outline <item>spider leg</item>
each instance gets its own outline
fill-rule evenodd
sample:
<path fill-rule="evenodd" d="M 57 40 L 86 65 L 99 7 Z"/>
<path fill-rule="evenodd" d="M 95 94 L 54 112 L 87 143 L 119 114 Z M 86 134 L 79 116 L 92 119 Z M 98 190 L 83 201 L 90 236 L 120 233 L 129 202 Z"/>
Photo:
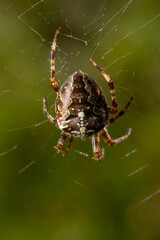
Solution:
<path fill-rule="evenodd" d="M 57 123 L 55 119 L 51 116 L 47 110 L 47 106 L 46 97 L 45 95 L 43 98 L 43 111 L 46 116 L 50 121 L 51 122 L 55 125 L 57 125 Z"/>
<path fill-rule="evenodd" d="M 120 111 L 117 115 L 106 122 L 106 125 L 108 125 L 112 123 L 117 119 L 123 115 L 127 110 L 133 99 L 133 96 L 132 96 L 129 101 L 124 108 L 124 109 Z"/>
<path fill-rule="evenodd" d="M 62 27 L 59 27 L 56 32 L 53 41 L 51 48 L 51 58 L 50 63 L 51 67 L 50 74 L 50 78 L 51 84 L 53 88 L 56 92 L 57 94 L 59 89 L 58 84 L 55 80 L 55 53 L 56 47 L 57 37 L 61 28 Z"/>
<path fill-rule="evenodd" d="M 64 132 L 62 132 L 61 136 L 58 142 L 57 146 L 55 146 L 55 150 L 56 148 L 58 152 L 63 152 L 62 155 L 63 156 L 65 156 L 69 150 L 71 146 L 73 139 L 72 135 L 71 137 L 70 135 L 68 145 L 65 151 L 62 150 L 64 145 L 66 142 L 67 136 L 68 134 Z"/>
<path fill-rule="evenodd" d="M 61 136 L 56 147 L 55 145 L 55 149 L 56 148 L 58 152 L 62 152 L 63 145 L 64 145 L 66 141 L 67 135 L 64 131 L 63 133 L 62 131 Z"/>
<path fill-rule="evenodd" d="M 93 65 L 94 66 L 99 70 L 104 77 L 108 83 L 110 90 L 111 97 L 112 103 L 112 108 L 113 109 L 109 108 L 109 113 L 114 114 L 118 111 L 118 106 L 117 101 L 115 95 L 115 91 L 113 82 L 110 78 L 109 75 L 106 74 L 102 69 L 103 68 L 100 68 L 91 58 L 90 61 Z"/>
<path fill-rule="evenodd" d="M 131 133 L 131 129 L 132 130 L 130 127 L 126 135 L 123 136 L 119 138 L 112 140 L 106 128 L 104 128 L 100 131 L 103 137 L 104 141 L 110 145 L 114 145 L 119 143 L 124 140 L 128 138 Z"/>
<path fill-rule="evenodd" d="M 73 136 L 70 136 L 69 139 L 68 145 L 66 149 L 63 153 L 62 156 L 65 156 L 69 150 L 71 146 L 73 140 Z"/>
<path fill-rule="evenodd" d="M 104 149 L 102 149 L 102 153 L 101 154 L 100 147 L 100 136 L 99 131 L 97 134 L 96 132 L 93 136 L 92 134 L 92 144 L 94 155 L 94 159 L 99 160 L 101 160 L 104 156 Z"/>

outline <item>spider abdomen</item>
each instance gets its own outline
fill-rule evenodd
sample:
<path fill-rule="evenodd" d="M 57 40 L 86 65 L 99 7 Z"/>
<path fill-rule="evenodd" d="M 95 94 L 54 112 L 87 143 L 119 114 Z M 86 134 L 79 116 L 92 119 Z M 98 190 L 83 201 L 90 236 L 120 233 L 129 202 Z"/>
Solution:
<path fill-rule="evenodd" d="M 73 136 L 78 137 L 86 137 L 91 135 L 99 131 L 104 128 L 108 119 L 108 109 L 106 100 L 102 91 L 98 84 L 91 78 L 87 74 L 80 71 L 78 71 L 73 74 L 64 82 L 59 91 L 57 96 L 56 105 L 57 125 L 58 123 L 59 128 Z"/>

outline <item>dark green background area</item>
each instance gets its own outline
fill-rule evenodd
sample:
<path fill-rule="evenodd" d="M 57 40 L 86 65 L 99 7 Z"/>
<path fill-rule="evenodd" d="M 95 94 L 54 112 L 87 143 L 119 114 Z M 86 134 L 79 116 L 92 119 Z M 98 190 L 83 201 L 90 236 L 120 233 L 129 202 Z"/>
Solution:
<path fill-rule="evenodd" d="M 149 21 L 159 14 L 160 6 L 159 1 L 134 0 L 123 14 L 117 16 L 91 40 L 89 41 L 100 28 L 112 18 L 127 1 L 105 1 L 78 0 L 42 1 L 39 5 L 37 1 L 9 1 L 0 1 L 0 145 L 0 240 L 30 240 L 34 239 L 57 240 L 95 240 L 99 239 L 116 240 L 160 240 L 160 156 L 159 152 L 160 108 L 160 81 L 159 52 L 160 48 L 159 17 L 149 23 Z M 134 95 L 134 101 L 125 115 L 107 128 L 113 139 L 124 135 L 129 127 L 132 127 L 132 135 L 124 142 L 114 147 L 106 145 L 101 137 L 101 147 L 105 148 L 105 157 L 100 163 L 92 159 L 93 156 L 91 138 L 85 140 L 75 139 L 69 153 L 63 158 L 54 148 L 60 136 L 60 130 L 47 121 L 42 110 L 42 97 L 47 94 L 48 105 L 51 113 L 55 116 L 54 109 L 56 94 L 52 89 L 49 82 L 49 67 L 50 47 L 55 31 L 60 25 L 62 28 L 61 33 L 58 37 L 58 45 L 56 59 L 56 78 L 59 84 L 63 83 L 68 76 L 78 69 L 86 72 L 100 84 L 110 105 L 111 103 L 108 85 L 101 75 L 88 61 L 91 56 L 103 68 L 109 66 L 106 71 L 114 81 L 119 110 L 123 108 L 131 96 Z M 81 41 L 66 36 L 64 34 L 71 35 L 70 27 L 74 37 L 81 39 L 85 38 L 88 42 L 87 46 Z M 103 58 L 104 54 L 111 48 L 115 48 Z M 114 44 L 128 34 L 124 41 Z M 95 20 L 96 15 L 96 22 L 87 27 L 87 24 Z M 89 154 L 85 156 L 80 152 Z M 116 29 L 112 30 L 117 23 Z"/>

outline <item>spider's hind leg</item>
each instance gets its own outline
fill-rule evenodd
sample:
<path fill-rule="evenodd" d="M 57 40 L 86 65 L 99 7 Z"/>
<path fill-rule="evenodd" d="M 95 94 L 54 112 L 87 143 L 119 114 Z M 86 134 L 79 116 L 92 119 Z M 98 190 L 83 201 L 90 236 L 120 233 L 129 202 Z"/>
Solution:
<path fill-rule="evenodd" d="M 110 145 L 115 145 L 128 138 L 131 133 L 131 129 L 132 130 L 130 127 L 126 135 L 123 136 L 116 139 L 112 140 L 106 128 L 104 128 L 100 131 L 103 137 L 104 141 Z"/>

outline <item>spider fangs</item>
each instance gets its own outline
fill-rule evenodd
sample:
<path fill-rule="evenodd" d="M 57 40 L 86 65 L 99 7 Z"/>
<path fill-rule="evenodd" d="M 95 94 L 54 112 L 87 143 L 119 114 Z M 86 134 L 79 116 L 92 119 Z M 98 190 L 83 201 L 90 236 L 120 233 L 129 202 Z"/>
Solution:
<path fill-rule="evenodd" d="M 46 98 L 44 95 L 43 102 L 43 109 L 44 113 L 51 122 L 56 126 L 62 130 L 61 136 L 58 142 L 57 147 L 58 152 L 62 152 L 62 156 L 65 156 L 71 146 L 74 137 L 79 137 L 84 138 L 92 135 L 92 143 L 94 155 L 94 158 L 98 160 L 102 159 L 104 155 L 104 151 L 101 152 L 100 147 L 100 133 L 102 134 L 104 141 L 110 145 L 115 145 L 128 138 L 131 133 L 131 127 L 128 131 L 127 134 L 119 138 L 112 140 L 106 128 L 106 126 L 114 122 L 114 121 L 125 113 L 134 97 L 132 96 L 129 101 L 124 108 L 114 117 L 108 120 L 109 114 L 114 114 L 118 112 L 118 107 L 115 95 L 115 92 L 113 82 L 107 74 L 90 58 L 90 62 L 99 70 L 106 80 L 109 86 L 112 102 L 112 107 L 108 106 L 103 92 L 99 85 L 89 76 L 85 73 L 79 70 L 74 73 L 70 76 L 66 80 L 59 89 L 57 82 L 55 80 L 55 54 L 57 38 L 60 29 L 59 27 L 55 34 L 51 49 L 51 70 L 50 81 L 53 88 L 57 92 L 56 107 L 56 119 L 51 116 L 47 110 Z M 67 136 L 69 136 L 69 140 L 68 145 L 65 151 L 63 151 L 63 145 L 65 144 Z"/>

